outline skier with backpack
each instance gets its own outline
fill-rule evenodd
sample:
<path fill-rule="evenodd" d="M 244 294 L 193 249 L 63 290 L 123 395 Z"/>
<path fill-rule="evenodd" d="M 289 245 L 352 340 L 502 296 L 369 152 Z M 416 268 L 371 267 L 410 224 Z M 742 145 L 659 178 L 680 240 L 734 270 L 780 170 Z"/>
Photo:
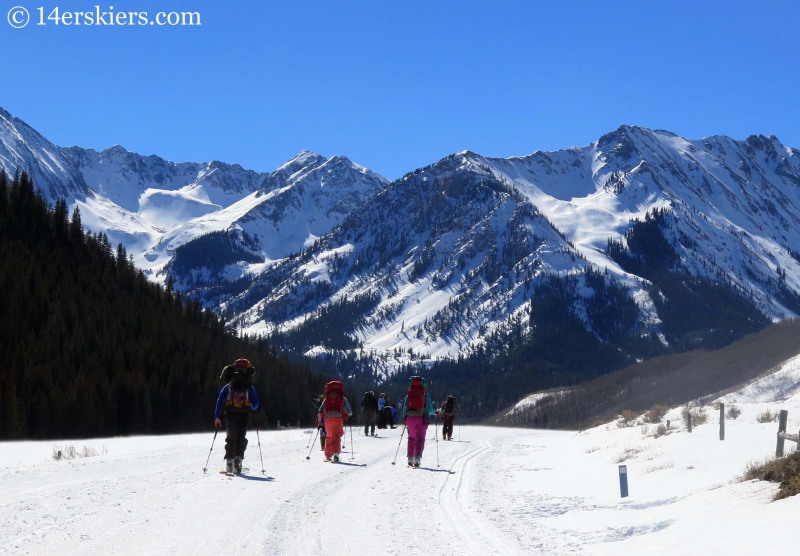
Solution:
<path fill-rule="evenodd" d="M 325 461 L 337 463 L 340 459 L 342 438 L 344 434 L 344 423 L 346 419 L 353 415 L 349 402 L 345 396 L 344 385 L 339 381 L 331 381 L 325 385 L 323 400 L 318 410 L 318 416 L 324 417 L 324 426 L 326 434 L 325 447 Z"/>
<path fill-rule="evenodd" d="M 452 440 L 453 425 L 455 416 L 455 413 L 459 413 L 461 409 L 457 402 L 456 397 L 452 395 L 448 395 L 446 400 L 442 405 L 438 413 L 442 416 L 443 422 L 442 436 L 443 440 Z"/>
<path fill-rule="evenodd" d="M 220 391 L 214 412 L 215 426 L 218 430 L 222 425 L 222 418 L 224 414 L 226 433 L 225 456 L 226 466 L 223 472 L 230 475 L 241 473 L 244 454 L 248 443 L 246 435 L 250 414 L 259 408 L 259 402 L 256 391 L 253 385 L 255 370 L 248 359 L 238 359 L 231 365 L 226 366 L 223 370 L 220 378 L 225 384 Z"/>
<path fill-rule="evenodd" d="M 435 416 L 435 411 L 431 397 L 426 391 L 427 381 L 419 376 L 413 376 L 411 380 L 403 406 L 404 423 L 408 431 L 407 457 L 409 467 L 419 468 L 421 464 L 421 459 L 424 449 L 425 439 L 430 417 Z"/>
<path fill-rule="evenodd" d="M 377 422 L 379 402 L 375 397 L 373 392 L 365 392 L 361 405 L 362 411 L 364 418 L 364 436 L 375 436 L 376 420 Z M 370 432 L 370 426 L 371 428 L 371 435 Z"/>

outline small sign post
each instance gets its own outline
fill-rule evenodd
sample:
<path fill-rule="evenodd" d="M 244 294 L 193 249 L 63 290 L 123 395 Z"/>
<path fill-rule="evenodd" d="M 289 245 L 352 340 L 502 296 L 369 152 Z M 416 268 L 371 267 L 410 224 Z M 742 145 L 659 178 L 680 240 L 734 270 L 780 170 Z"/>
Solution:
<path fill-rule="evenodd" d="M 628 497 L 628 491 L 627 470 L 626 465 L 619 465 L 619 470 L 620 490 L 622 498 Z"/>
<path fill-rule="evenodd" d="M 725 422 L 724 403 L 720 403 L 719 412 L 719 420 L 720 426 L 719 433 L 719 437 L 722 442 L 725 438 Z"/>

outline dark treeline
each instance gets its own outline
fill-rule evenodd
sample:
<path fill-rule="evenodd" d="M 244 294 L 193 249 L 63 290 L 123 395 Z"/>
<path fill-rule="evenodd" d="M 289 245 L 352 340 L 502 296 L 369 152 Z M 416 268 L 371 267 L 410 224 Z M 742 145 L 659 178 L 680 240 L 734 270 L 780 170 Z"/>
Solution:
<path fill-rule="evenodd" d="M 259 415 L 261 424 L 281 422 L 311 424 L 315 414 L 309 400 L 321 391 L 326 379 L 313 373 L 309 365 L 276 352 L 265 339 L 241 338 L 225 331 L 225 323 L 194 300 L 185 300 L 169 286 L 165 288 L 148 282 L 121 245 L 113 249 L 105 235 L 94 235 L 83 230 L 78 209 L 69 217 L 64 199 L 49 207 L 25 173 L 10 179 L 0 172 L 0 439 L 37 439 L 210 430 L 214 405 L 220 386 L 218 379 L 222 367 L 243 356 L 251 360 L 257 369 L 256 387 L 263 403 Z"/>

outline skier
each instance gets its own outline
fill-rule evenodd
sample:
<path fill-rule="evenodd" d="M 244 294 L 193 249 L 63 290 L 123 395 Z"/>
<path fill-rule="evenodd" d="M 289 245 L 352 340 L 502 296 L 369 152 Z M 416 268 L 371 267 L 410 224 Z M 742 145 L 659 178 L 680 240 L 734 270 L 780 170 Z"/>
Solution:
<path fill-rule="evenodd" d="M 429 418 L 435 415 L 435 411 L 431 397 L 426 391 L 427 381 L 418 375 L 411 378 L 407 394 L 404 401 L 403 408 L 404 422 L 408 431 L 408 440 L 407 449 L 408 465 L 415 468 L 419 468 L 421 464 L 421 459 L 424 449 L 426 432 L 429 424 Z"/>
<path fill-rule="evenodd" d="M 252 383 L 255 370 L 250 362 L 246 359 L 238 359 L 233 365 L 224 367 L 221 378 L 227 382 L 222 388 L 218 397 L 214 414 L 215 426 L 218 430 L 222 425 L 222 418 L 223 412 L 225 417 L 226 434 L 225 455 L 226 466 L 224 472 L 228 474 L 237 474 L 241 473 L 243 458 L 248 443 L 246 433 L 250 414 L 259 408 L 259 401 L 254 387 Z"/>
<path fill-rule="evenodd" d="M 447 399 L 442 405 L 438 413 L 442 416 L 443 422 L 442 436 L 443 440 L 452 440 L 453 424 L 454 423 L 455 413 L 459 413 L 461 410 L 459 405 L 457 404 L 456 397 L 452 395 L 448 395 Z"/>
<path fill-rule="evenodd" d="M 387 394 L 381 392 L 378 402 L 378 428 L 387 429 L 387 423 L 389 424 L 390 428 L 395 429 L 395 420 L 396 410 L 388 404 Z"/>
<path fill-rule="evenodd" d="M 348 400 L 344 395 L 344 385 L 339 381 L 332 381 L 325 385 L 324 398 L 318 410 L 318 415 L 324 417 L 324 424 L 326 436 L 325 445 L 325 462 L 339 462 L 341 451 L 341 442 L 344 432 L 344 421 L 353 414 Z"/>
<path fill-rule="evenodd" d="M 325 419 L 323 415 L 318 413 L 316 427 L 317 425 L 320 441 L 320 451 L 323 451 L 325 447 L 326 432 L 325 431 Z M 315 405 L 314 407 L 317 408 L 322 402 L 324 398 L 324 395 L 321 395 L 314 399 Z"/>
<path fill-rule="evenodd" d="M 378 411 L 379 407 L 379 403 L 376 399 L 373 392 L 365 392 L 364 397 L 361 404 L 362 412 L 364 416 L 364 436 L 375 436 L 375 430 Z M 369 430 L 371 426 L 371 435 Z"/>

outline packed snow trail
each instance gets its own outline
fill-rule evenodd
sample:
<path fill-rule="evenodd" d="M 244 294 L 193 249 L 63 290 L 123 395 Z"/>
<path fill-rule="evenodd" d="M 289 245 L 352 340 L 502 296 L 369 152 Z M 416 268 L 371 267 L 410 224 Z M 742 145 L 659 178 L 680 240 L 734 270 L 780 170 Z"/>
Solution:
<path fill-rule="evenodd" d="M 436 467 L 436 447 L 431 426 L 420 470 L 405 466 L 405 438 L 395 467 L 391 465 L 402 429 L 380 431 L 375 439 L 354 430 L 355 459 L 351 459 L 349 431 L 342 463 L 325 463 L 316 443 L 310 461 L 306 461 L 310 431 L 261 432 L 266 475 L 262 477 L 253 430 L 245 464 L 251 469 L 246 476 L 230 477 L 217 473 L 222 464 L 222 446 L 215 447 L 207 475 L 202 472 L 213 434 L 121 438 L 72 442 L 80 451 L 84 445 L 102 452 L 98 457 L 56 462 L 49 457 L 55 442 L 0 442 L 0 554 L 261 555 L 355 554 L 367 547 L 389 555 L 432 554 L 444 543 L 454 553 L 489 555 L 528 554 L 754 554 L 791 553 L 795 542 L 793 518 L 800 510 L 800 496 L 771 503 L 777 485 L 761 482 L 735 482 L 747 461 L 774 452 L 776 423 L 757 423 L 756 415 L 765 410 L 789 409 L 790 429 L 800 427 L 800 399 L 796 397 L 780 402 L 741 402 L 742 416 L 726 425 L 726 441 L 718 441 L 716 424 L 698 425 L 691 435 L 680 429 L 657 439 L 644 435 L 641 427 L 618 428 L 614 423 L 579 432 L 471 427 L 462 427 L 460 441 L 439 442 L 440 467 Z M 619 499 L 618 460 L 627 450 L 631 497 Z M 677 408 L 667 418 L 679 420 Z"/>

